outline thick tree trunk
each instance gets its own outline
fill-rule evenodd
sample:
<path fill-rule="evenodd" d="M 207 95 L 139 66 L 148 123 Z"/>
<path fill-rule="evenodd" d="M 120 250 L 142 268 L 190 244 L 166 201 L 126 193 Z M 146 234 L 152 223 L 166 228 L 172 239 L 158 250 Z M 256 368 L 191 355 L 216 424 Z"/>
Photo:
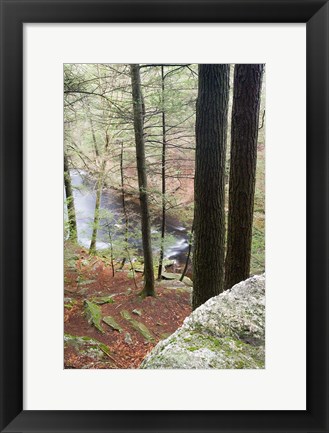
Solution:
<path fill-rule="evenodd" d="M 224 266 L 225 216 L 224 204 L 225 198 L 225 163 L 229 90 L 229 78 L 230 64 L 220 65 L 199 65 L 199 74 L 198 95 L 196 111 L 196 155 L 195 178 L 194 244 L 193 265 L 193 310 L 210 298 L 222 292 L 223 288 Z"/>
<path fill-rule="evenodd" d="M 235 284 L 248 278 L 250 273 L 250 267 L 254 200 L 257 154 L 257 146 L 260 102 L 263 68 L 261 64 L 243 64 L 235 66 L 231 135 L 231 153 L 229 187 L 229 204 L 227 250 L 225 265 L 225 279 L 224 288 L 229 289 Z"/>
<path fill-rule="evenodd" d="M 162 180 L 162 211 L 161 234 L 161 239 L 159 259 L 158 274 L 158 280 L 161 280 L 162 274 L 164 251 L 165 228 L 166 224 L 166 116 L 164 104 L 165 80 L 164 72 L 164 68 L 165 67 L 161 66 L 161 73 L 162 95 L 162 166 L 161 170 Z"/>
<path fill-rule="evenodd" d="M 68 215 L 69 227 L 69 240 L 76 242 L 77 240 L 77 228 L 75 208 L 71 180 L 67 155 L 66 155 L 64 151 L 64 183 L 66 195 L 66 199 Z"/>
<path fill-rule="evenodd" d="M 145 153 L 144 133 L 143 128 L 143 100 L 141 88 L 139 65 L 132 65 L 130 66 L 131 70 L 132 91 L 133 101 L 134 123 L 136 150 L 136 154 L 138 178 L 141 215 L 141 220 L 142 238 L 144 262 L 144 287 L 141 296 L 155 296 L 154 283 L 153 256 L 152 257 L 151 235 L 150 218 L 148 201 L 147 184 Z"/>

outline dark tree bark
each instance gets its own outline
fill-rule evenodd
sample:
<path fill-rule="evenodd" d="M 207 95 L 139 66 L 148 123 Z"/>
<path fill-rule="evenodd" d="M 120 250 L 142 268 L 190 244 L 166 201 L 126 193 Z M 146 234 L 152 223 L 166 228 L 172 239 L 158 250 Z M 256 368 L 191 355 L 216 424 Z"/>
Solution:
<path fill-rule="evenodd" d="M 254 199 L 257 156 L 257 146 L 260 102 L 263 68 L 263 64 L 242 64 L 235 66 L 231 135 L 231 153 L 229 187 L 229 202 L 228 225 L 227 252 L 225 263 L 225 279 L 224 288 L 229 289 L 235 284 L 248 278 L 250 273 L 250 268 Z"/>
<path fill-rule="evenodd" d="M 229 90 L 229 78 L 230 64 L 220 65 L 199 65 L 198 96 L 196 110 L 196 159 L 194 187 L 195 191 L 194 234 L 193 277 L 193 292 L 192 305 L 194 310 L 210 298 L 222 292 L 223 288 L 224 266 L 225 216 L 224 204 L 225 198 L 225 163 Z"/>
<path fill-rule="evenodd" d="M 77 240 L 77 228 L 75 208 L 71 180 L 67 155 L 66 155 L 64 151 L 64 182 L 66 197 L 67 209 L 68 213 L 69 231 L 69 239 L 74 242 L 78 241 Z"/>
<path fill-rule="evenodd" d="M 164 104 L 165 81 L 164 68 L 165 67 L 161 66 L 161 84 L 162 106 L 162 165 L 161 169 L 162 187 L 162 210 L 161 233 L 161 239 L 159 259 L 158 274 L 158 280 L 161 280 L 162 274 L 164 251 L 165 228 L 166 224 L 166 116 Z"/>
<path fill-rule="evenodd" d="M 138 178 L 141 215 L 141 220 L 142 238 L 144 262 L 144 286 L 141 295 L 144 296 L 155 296 L 153 261 L 151 241 L 151 236 L 150 217 L 148 201 L 146 168 L 144 134 L 143 122 L 144 124 L 143 113 L 143 98 L 141 89 L 141 85 L 139 65 L 130 65 L 131 71 L 132 92 L 133 100 L 134 125 L 136 149 L 136 154 Z"/>

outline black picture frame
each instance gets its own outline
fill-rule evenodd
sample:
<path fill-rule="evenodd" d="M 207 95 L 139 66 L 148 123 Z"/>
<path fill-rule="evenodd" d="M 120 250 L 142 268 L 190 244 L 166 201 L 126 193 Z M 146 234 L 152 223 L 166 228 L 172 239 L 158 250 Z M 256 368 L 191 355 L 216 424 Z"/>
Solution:
<path fill-rule="evenodd" d="M 329 8 L 329 3 L 322 0 L 185 0 L 179 0 L 174 2 L 131 0 L 112 1 L 72 0 L 63 1 L 55 0 L 1 0 L 1 234 L 1 298 L 0 407 L 1 414 L 0 429 L 4 432 L 200 432 L 329 432 L 328 413 L 328 257 L 328 150 Z M 255 23 L 307 23 L 307 410 L 301 411 L 31 411 L 23 410 L 23 168 L 23 23 L 40 23 L 162 22 L 173 23 L 201 22 L 206 23 L 222 22 Z"/>

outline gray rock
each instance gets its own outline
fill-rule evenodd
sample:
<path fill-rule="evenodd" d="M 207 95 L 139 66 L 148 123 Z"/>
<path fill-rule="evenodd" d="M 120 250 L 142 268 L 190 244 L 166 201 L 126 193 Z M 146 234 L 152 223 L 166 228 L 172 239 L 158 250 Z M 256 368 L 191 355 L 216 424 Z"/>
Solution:
<path fill-rule="evenodd" d="M 172 279 L 174 280 L 163 280 L 158 284 L 161 286 L 167 288 L 174 288 L 172 289 L 186 287 L 184 283 L 178 280 Z"/>
<path fill-rule="evenodd" d="M 109 355 L 110 351 L 106 345 L 95 339 L 87 336 L 75 336 L 68 334 L 64 334 L 64 348 L 71 346 L 75 349 L 76 353 L 80 356 L 87 356 L 97 361 L 101 361 L 108 358 L 104 355 Z"/>
<path fill-rule="evenodd" d="M 125 340 L 125 343 L 129 345 L 133 344 L 133 343 L 130 333 L 126 332 L 124 342 Z"/>
<path fill-rule="evenodd" d="M 162 272 L 162 279 L 165 280 L 180 280 L 181 276 L 181 274 L 177 273 L 166 272 Z M 184 276 L 182 282 L 187 286 L 192 287 L 193 285 L 193 284 L 192 280 L 188 277 Z"/>
<path fill-rule="evenodd" d="M 140 311 L 141 310 L 136 309 L 132 310 L 132 313 L 139 316 L 142 316 L 142 312 Z"/>
<path fill-rule="evenodd" d="M 231 289 L 217 296 L 210 299 L 186 318 L 181 328 L 165 340 L 158 343 L 141 364 L 140 368 L 149 369 L 257 369 L 265 368 L 265 274 L 252 277 L 236 285 Z"/>

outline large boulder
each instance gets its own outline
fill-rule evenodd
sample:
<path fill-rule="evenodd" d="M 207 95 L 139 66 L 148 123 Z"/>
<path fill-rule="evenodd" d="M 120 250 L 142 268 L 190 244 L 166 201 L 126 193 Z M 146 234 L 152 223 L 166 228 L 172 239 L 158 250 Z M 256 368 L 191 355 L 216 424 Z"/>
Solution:
<path fill-rule="evenodd" d="M 182 326 L 168 338 L 158 343 L 141 364 L 140 368 L 147 369 L 257 369 L 264 368 L 265 364 L 265 274 L 252 277 L 236 285 L 232 288 L 217 296 L 210 299 L 194 311 L 190 316 L 186 318 Z"/>

